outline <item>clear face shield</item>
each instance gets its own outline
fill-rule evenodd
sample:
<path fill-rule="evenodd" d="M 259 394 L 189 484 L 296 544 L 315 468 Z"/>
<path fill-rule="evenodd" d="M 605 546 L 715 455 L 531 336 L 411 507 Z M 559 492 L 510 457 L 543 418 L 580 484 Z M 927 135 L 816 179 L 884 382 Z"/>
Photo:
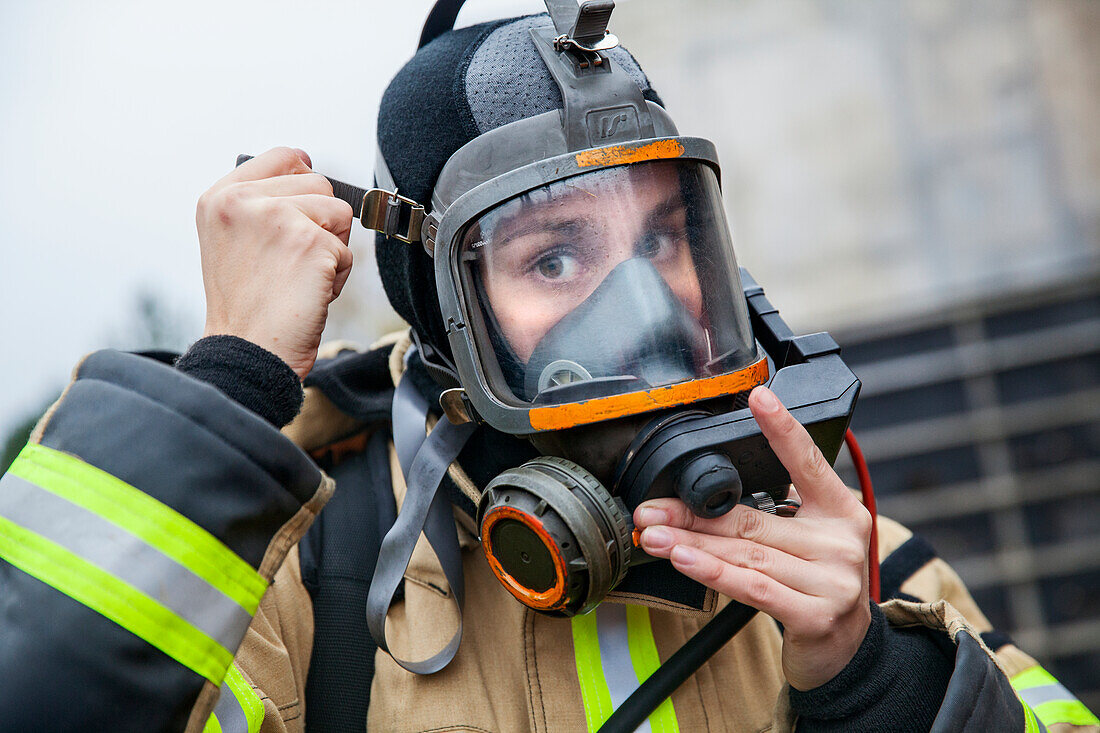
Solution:
<path fill-rule="evenodd" d="M 658 160 L 592 171 L 542 186 L 498 205 L 467 227 L 460 248 L 461 276 L 477 319 L 478 355 L 490 391 L 502 402 L 516 406 L 553 405 L 652 389 L 736 372 L 758 360 L 716 176 L 707 164 L 690 160 Z"/>

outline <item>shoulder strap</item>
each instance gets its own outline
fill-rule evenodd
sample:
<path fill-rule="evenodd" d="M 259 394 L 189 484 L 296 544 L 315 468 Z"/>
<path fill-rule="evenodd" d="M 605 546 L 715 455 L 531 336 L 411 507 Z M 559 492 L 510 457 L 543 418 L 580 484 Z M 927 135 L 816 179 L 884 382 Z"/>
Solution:
<path fill-rule="evenodd" d="M 457 653 L 462 631 L 461 614 L 464 597 L 464 583 L 461 554 L 450 502 L 445 492 L 439 490 L 449 465 L 454 461 L 476 428 L 473 422 L 456 425 L 443 416 L 428 437 L 424 437 L 428 403 L 419 395 L 411 379 L 402 379 L 397 388 L 393 406 L 395 444 L 406 480 L 407 488 L 400 515 L 383 540 L 367 601 L 366 617 L 368 626 L 377 644 L 405 669 L 416 674 L 431 674 L 445 667 Z M 407 660 L 395 655 L 389 648 L 385 631 L 386 616 L 401 583 L 421 532 L 425 535 L 441 565 L 459 611 L 458 629 L 442 650 L 424 660 Z"/>
<path fill-rule="evenodd" d="M 382 539 L 397 517 L 388 456 L 389 431 L 379 428 L 372 434 L 365 449 L 328 468 L 338 487 L 333 497 L 299 544 L 303 582 L 312 596 L 315 628 L 311 660 L 306 685 L 306 730 L 310 733 L 362 730 L 367 714 L 376 646 L 363 621 L 369 588 Z"/>

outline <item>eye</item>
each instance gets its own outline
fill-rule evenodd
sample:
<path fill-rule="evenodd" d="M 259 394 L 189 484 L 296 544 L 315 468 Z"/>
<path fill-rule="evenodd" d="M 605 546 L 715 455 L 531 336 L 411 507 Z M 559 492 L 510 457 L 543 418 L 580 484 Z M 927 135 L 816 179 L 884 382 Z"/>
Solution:
<path fill-rule="evenodd" d="M 666 233 L 650 231 L 643 235 L 636 245 L 636 255 L 654 259 L 659 257 L 670 248 L 671 244 L 670 238 Z"/>
<path fill-rule="evenodd" d="M 577 265 L 576 259 L 570 255 L 559 253 L 548 253 L 538 259 L 536 266 L 540 275 L 549 280 L 567 279 L 576 273 Z"/>

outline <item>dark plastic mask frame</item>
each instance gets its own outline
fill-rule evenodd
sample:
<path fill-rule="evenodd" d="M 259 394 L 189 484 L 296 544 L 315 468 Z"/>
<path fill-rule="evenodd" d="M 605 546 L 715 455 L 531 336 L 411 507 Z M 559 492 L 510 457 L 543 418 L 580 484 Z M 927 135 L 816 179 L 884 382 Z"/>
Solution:
<path fill-rule="evenodd" d="M 827 332 L 795 336 L 749 273 L 742 268 L 741 277 L 755 337 L 776 367 L 768 387 L 806 429 L 831 465 L 836 462 L 862 384 L 840 357 L 840 347 Z M 786 498 L 791 476 L 773 452 L 748 408 L 711 416 L 686 419 L 656 433 L 621 465 L 611 491 L 622 498 L 631 511 L 644 500 L 675 495 L 674 482 L 679 471 L 693 456 L 710 451 L 728 454 L 741 479 L 743 500 L 758 492 L 768 492 L 776 502 Z"/>
<path fill-rule="evenodd" d="M 506 404 L 491 392 L 479 358 L 479 346 L 469 325 L 478 305 L 475 295 L 464 291 L 460 259 L 462 238 L 469 224 L 505 201 L 550 183 L 593 171 L 614 167 L 622 164 L 582 165 L 576 153 L 566 153 L 521 167 L 478 185 L 455 200 L 439 221 L 436 240 L 433 250 L 436 284 L 444 323 L 461 384 L 465 386 L 465 397 L 477 418 L 504 432 L 516 435 L 528 435 L 539 431 L 532 427 L 529 415 L 530 406 Z M 711 142 L 701 138 L 678 137 L 635 141 L 624 144 L 623 148 L 640 148 L 660 140 L 674 141 L 683 148 L 681 155 L 664 160 L 700 162 L 712 168 L 718 177 L 719 171 L 716 150 Z"/>

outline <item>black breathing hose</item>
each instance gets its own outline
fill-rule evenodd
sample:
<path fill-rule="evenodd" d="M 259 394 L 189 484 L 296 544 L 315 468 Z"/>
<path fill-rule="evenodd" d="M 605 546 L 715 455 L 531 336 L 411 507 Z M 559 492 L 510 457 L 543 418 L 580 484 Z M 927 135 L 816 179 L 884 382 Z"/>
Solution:
<path fill-rule="evenodd" d="M 668 697 L 750 621 L 758 610 L 737 602 L 732 601 L 690 639 L 648 678 L 619 706 L 599 729 L 599 733 L 627 733 L 633 731 Z"/>

